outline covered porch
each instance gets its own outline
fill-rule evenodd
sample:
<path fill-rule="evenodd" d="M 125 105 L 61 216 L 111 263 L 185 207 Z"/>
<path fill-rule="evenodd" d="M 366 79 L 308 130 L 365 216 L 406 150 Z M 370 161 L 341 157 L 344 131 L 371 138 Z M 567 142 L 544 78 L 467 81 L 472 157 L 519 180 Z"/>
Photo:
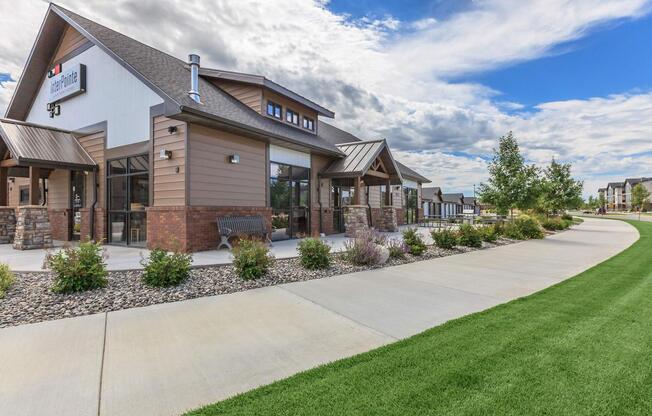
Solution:
<path fill-rule="evenodd" d="M 354 236 L 360 231 L 366 230 L 371 225 L 379 231 L 394 232 L 398 230 L 396 209 L 391 205 L 391 185 L 401 185 L 403 181 L 398 167 L 392 156 L 386 141 L 382 140 L 364 141 L 340 144 L 336 146 L 345 153 L 346 157 L 334 162 L 318 175 L 322 178 L 330 179 L 334 189 L 344 188 L 349 190 L 351 197 L 345 201 L 340 198 L 335 198 L 333 209 L 335 218 L 339 215 L 343 224 L 343 229 L 348 237 Z M 382 188 L 379 207 L 379 213 L 375 216 L 377 220 L 372 225 L 372 207 L 367 194 L 366 205 L 362 203 L 363 190 L 369 187 L 378 187 Z"/>
<path fill-rule="evenodd" d="M 97 165 L 71 132 L 14 120 L 0 119 L 0 190 L 0 244 L 13 244 L 13 248 L 21 250 L 47 248 L 53 246 L 53 224 L 50 217 L 49 200 L 56 201 L 61 210 L 62 218 L 56 218 L 56 226 L 63 229 L 59 230 L 57 237 L 61 238 L 68 230 L 72 231 L 75 220 L 81 221 L 81 213 L 77 216 L 73 215 L 74 201 L 72 192 L 74 171 L 79 175 L 83 184 L 87 173 L 93 173 L 93 183 L 97 183 Z M 27 178 L 25 189 L 18 188 L 18 200 L 9 201 L 9 181 L 10 177 L 14 183 L 21 178 Z M 93 239 L 93 211 L 91 210 L 87 219 L 89 231 L 88 236 Z M 56 185 L 53 190 L 46 181 L 56 178 Z M 91 191 L 96 197 L 97 187 L 91 186 Z"/>

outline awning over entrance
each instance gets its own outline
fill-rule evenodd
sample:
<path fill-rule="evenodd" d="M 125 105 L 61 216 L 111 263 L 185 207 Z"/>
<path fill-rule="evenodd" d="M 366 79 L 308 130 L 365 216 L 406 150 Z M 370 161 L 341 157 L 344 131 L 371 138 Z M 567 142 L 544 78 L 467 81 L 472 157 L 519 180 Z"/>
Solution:
<path fill-rule="evenodd" d="M 364 178 L 365 185 L 384 185 L 388 184 L 397 185 L 402 183 L 402 178 L 398 167 L 391 154 L 385 140 L 376 140 L 372 141 L 363 141 L 339 144 L 336 146 L 346 154 L 346 157 L 335 161 L 319 175 L 325 178 Z"/>
<path fill-rule="evenodd" d="M 77 140 L 71 132 L 8 119 L 0 119 L 0 152 L 1 158 L 0 167 L 35 167 L 47 169 L 62 169 L 92 171 L 98 166 Z"/>

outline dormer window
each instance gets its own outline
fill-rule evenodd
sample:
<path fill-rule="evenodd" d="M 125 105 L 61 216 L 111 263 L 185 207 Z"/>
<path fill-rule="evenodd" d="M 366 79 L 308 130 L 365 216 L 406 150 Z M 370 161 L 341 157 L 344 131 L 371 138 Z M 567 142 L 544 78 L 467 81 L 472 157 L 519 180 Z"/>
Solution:
<path fill-rule="evenodd" d="M 275 118 L 283 120 L 282 119 L 282 106 L 279 104 L 275 103 L 271 101 L 268 101 L 267 106 L 267 114 Z"/>
<path fill-rule="evenodd" d="M 286 112 L 286 121 L 297 126 L 299 126 L 299 114 L 293 110 L 287 109 Z"/>
<path fill-rule="evenodd" d="M 314 131 L 314 120 L 310 118 L 304 116 L 303 119 L 303 128 L 312 131 Z"/>

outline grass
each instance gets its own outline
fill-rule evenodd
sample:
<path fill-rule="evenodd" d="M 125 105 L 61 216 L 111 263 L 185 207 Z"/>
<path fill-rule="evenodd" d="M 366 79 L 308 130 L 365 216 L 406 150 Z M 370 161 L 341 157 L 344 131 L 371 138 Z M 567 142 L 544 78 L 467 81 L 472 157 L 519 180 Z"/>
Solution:
<path fill-rule="evenodd" d="M 221 402 L 193 411 L 189 415 L 543 415 L 652 415 L 652 254 L 652 223 L 632 221 L 642 236 L 635 244 L 616 256 L 566 281 L 530 296 L 450 322 L 400 342 L 308 371 Z"/>

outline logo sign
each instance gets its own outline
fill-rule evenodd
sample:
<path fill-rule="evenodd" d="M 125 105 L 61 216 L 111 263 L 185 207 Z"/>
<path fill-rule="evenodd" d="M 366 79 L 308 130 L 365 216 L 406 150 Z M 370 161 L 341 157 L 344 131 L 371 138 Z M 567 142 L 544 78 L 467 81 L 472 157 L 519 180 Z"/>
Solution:
<path fill-rule="evenodd" d="M 54 70 L 55 74 L 49 78 L 49 98 L 48 102 L 50 104 L 63 101 L 85 92 L 86 90 L 86 66 L 82 64 L 78 64 L 64 70 L 63 71 L 59 65 L 58 70 Z"/>

